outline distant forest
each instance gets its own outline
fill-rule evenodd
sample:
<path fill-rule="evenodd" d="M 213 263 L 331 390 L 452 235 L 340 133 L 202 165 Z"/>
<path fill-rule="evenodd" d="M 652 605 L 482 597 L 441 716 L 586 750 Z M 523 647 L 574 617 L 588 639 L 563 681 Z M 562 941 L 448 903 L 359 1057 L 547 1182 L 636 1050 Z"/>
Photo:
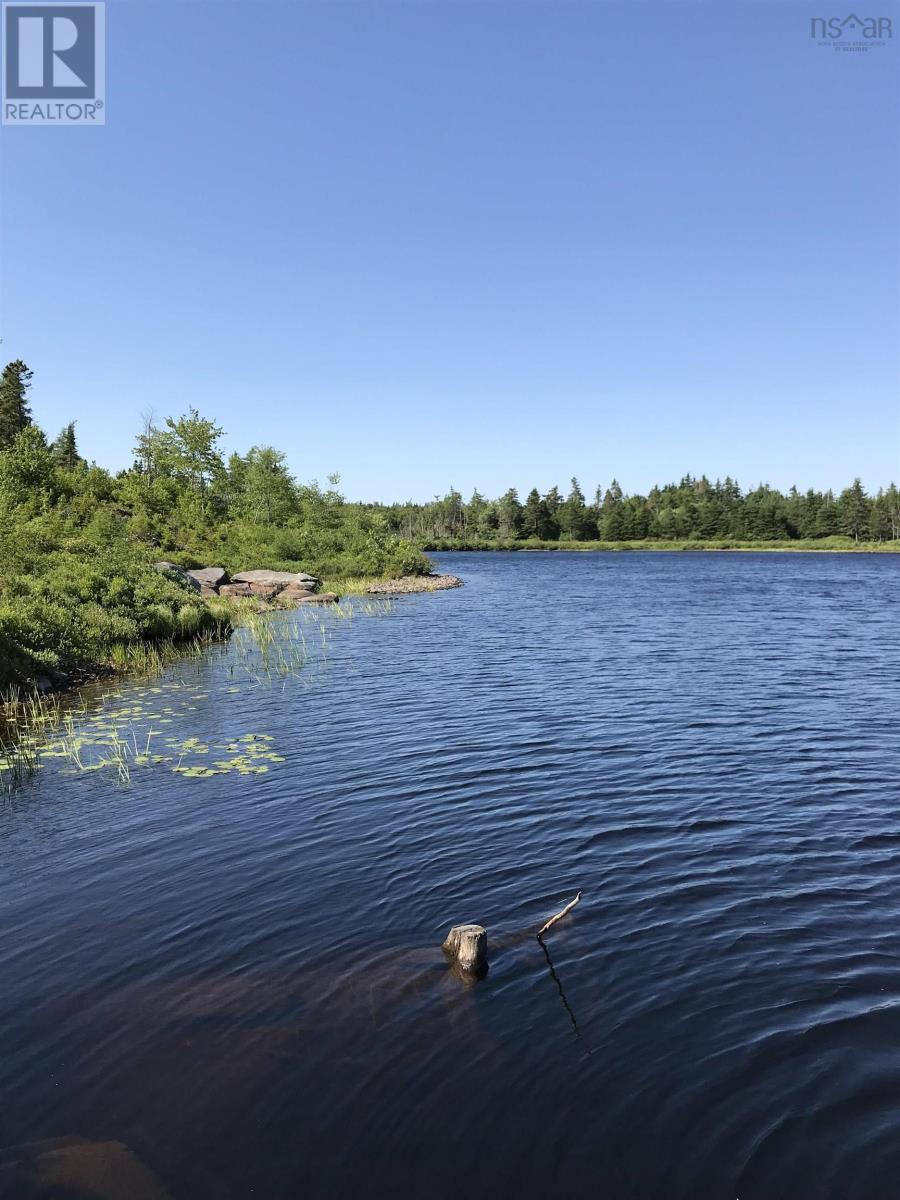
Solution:
<path fill-rule="evenodd" d="M 857 542 L 888 542 L 900 540 L 900 494 L 895 484 L 868 496 L 859 479 L 839 493 L 791 489 L 786 493 L 762 484 L 746 492 L 731 478 L 713 481 L 687 475 L 678 482 L 653 487 L 647 495 L 626 495 L 614 479 L 605 491 L 598 487 L 589 503 L 574 477 L 565 496 L 555 486 L 543 495 L 533 488 L 522 502 L 514 487 L 494 501 L 476 491 L 467 502 L 457 490 L 426 504 L 407 503 L 383 506 L 389 530 L 428 550 L 450 545 L 521 541 L 568 542 L 661 540 L 734 541 L 794 541 L 845 536 Z"/>

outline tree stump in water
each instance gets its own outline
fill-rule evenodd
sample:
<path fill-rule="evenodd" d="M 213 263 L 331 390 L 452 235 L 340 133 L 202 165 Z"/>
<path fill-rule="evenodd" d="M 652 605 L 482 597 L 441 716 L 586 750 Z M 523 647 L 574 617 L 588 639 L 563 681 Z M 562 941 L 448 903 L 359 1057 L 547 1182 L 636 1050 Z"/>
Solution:
<path fill-rule="evenodd" d="M 484 972 L 487 965 L 487 935 L 484 928 L 474 923 L 452 927 L 442 947 L 443 949 L 463 971 L 474 973 Z"/>

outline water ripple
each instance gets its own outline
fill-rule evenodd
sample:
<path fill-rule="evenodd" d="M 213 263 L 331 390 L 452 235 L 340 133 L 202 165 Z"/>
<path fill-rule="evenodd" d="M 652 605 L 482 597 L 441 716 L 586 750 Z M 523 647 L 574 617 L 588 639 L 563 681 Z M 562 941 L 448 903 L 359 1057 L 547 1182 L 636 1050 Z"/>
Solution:
<path fill-rule="evenodd" d="M 900 1151 L 900 835 L 896 722 L 900 690 L 899 560 L 874 555 L 441 555 L 441 567 L 467 579 L 461 591 L 400 598 L 388 615 L 334 622 L 325 672 L 271 688 L 237 684 L 236 649 L 212 655 L 191 680 L 203 688 L 179 718 L 178 736 L 221 742 L 244 730 L 274 735 L 283 762 L 261 776 L 184 779 L 151 769 L 129 789 L 100 774 L 69 778 L 47 772 L 0 814 L 4 938 L 0 942 L 0 1148 L 0 1194 L 28 1200 L 47 1138 L 123 1142 L 174 1198 L 281 1197 L 613 1197 L 617 1200 L 884 1200 L 895 1193 Z M 485 980 L 468 986 L 449 972 L 438 947 L 450 924 L 470 919 L 489 926 L 492 964 Z M 534 931 L 580 888 L 582 903 L 539 947 Z"/>

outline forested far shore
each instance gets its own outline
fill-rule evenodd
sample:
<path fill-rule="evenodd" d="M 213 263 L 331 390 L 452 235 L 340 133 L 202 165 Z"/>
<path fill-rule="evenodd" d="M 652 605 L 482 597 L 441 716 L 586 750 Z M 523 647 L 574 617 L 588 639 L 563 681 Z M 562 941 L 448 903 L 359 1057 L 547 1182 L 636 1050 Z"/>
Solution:
<path fill-rule="evenodd" d="M 712 482 L 705 476 L 686 475 L 678 482 L 653 487 L 647 494 L 626 495 L 614 478 L 605 490 L 598 486 L 589 502 L 574 477 L 565 496 L 556 486 L 542 495 L 535 487 L 522 502 L 516 489 L 511 488 L 498 499 L 489 500 L 476 491 L 467 502 L 455 488 L 431 502 L 372 506 L 384 515 L 390 530 L 427 550 L 452 549 L 481 549 L 525 543 L 550 545 L 560 543 L 615 547 L 622 543 L 653 542 L 664 548 L 670 542 L 728 543 L 733 546 L 801 541 L 810 543 L 830 540 L 834 548 L 843 548 L 845 538 L 855 543 L 900 543 L 900 493 L 893 482 L 870 497 L 858 478 L 840 492 L 790 489 L 786 494 L 763 483 L 745 492 L 732 478 Z"/>

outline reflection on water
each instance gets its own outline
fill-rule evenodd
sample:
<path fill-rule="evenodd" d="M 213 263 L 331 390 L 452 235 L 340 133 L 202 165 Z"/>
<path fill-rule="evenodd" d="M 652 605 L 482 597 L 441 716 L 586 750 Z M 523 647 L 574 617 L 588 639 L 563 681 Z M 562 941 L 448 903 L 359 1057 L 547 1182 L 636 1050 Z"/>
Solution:
<path fill-rule="evenodd" d="M 113 770 L 80 771 L 56 757 L 0 813 L 3 937 L 0 941 L 0 1194 L 7 1197 L 203 1198 L 491 1195 L 593 1197 L 879 1198 L 893 1194 L 900 1157 L 900 834 L 896 716 L 900 690 L 897 560 L 868 555 L 441 555 L 441 567 L 467 579 L 462 590 L 402 598 L 380 619 L 342 620 L 328 638 L 327 667 L 258 687 L 237 667 L 233 646 L 150 685 L 135 684 L 83 715 L 98 738 L 121 736 L 122 714 L 160 729 L 160 751 L 124 784 Z M 491 967 L 486 979 L 466 987 L 449 970 L 439 947 L 450 926 L 468 920 L 488 927 Z M 187 745 L 209 769 L 258 746 L 266 771 L 175 772 L 169 760 Z M 581 887 L 584 901 L 538 943 L 536 929 Z"/>
<path fill-rule="evenodd" d="M 550 975 L 556 986 L 563 1005 L 572 1025 L 573 1030 L 576 1036 L 580 1036 L 577 1020 L 568 1001 L 561 981 L 553 965 L 549 950 L 543 937 L 538 936 L 537 940 L 544 954 Z"/>

